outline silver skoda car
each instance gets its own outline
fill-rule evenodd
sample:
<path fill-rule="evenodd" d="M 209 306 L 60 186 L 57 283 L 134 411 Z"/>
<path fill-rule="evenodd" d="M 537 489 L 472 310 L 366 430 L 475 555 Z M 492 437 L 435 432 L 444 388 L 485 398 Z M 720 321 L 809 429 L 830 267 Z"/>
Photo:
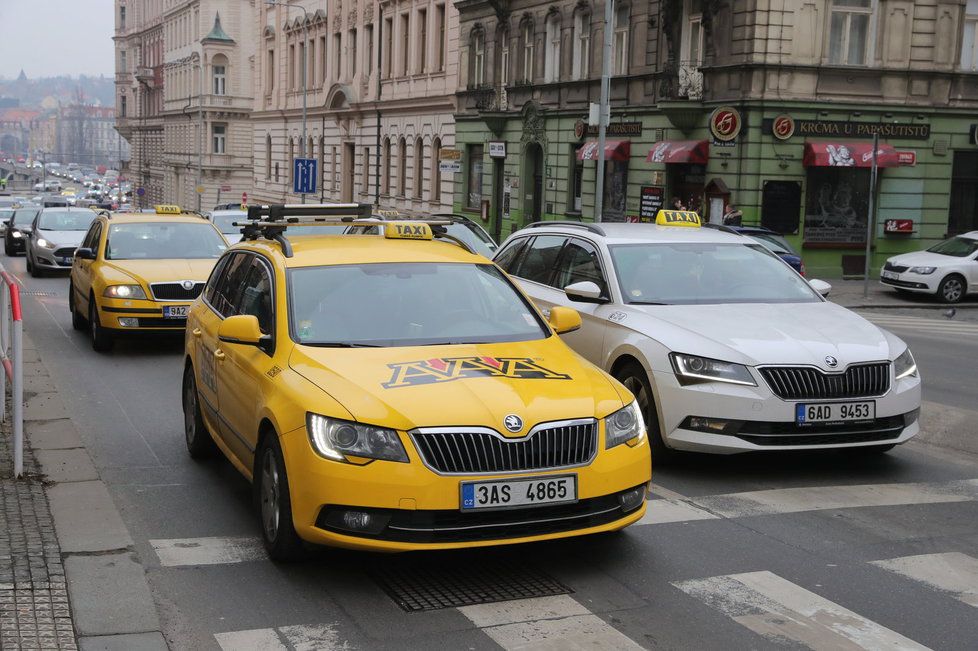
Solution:
<path fill-rule="evenodd" d="M 70 271 L 75 251 L 97 215 L 95 211 L 87 208 L 53 207 L 41 209 L 35 218 L 32 231 L 26 243 L 26 262 L 28 271 L 36 278 L 46 271 L 62 270 Z"/>

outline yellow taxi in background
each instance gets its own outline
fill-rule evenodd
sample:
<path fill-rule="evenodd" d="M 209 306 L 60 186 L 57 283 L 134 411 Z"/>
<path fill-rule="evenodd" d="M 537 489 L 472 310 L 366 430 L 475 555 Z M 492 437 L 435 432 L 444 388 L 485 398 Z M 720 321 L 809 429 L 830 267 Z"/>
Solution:
<path fill-rule="evenodd" d="M 157 206 L 153 213 L 114 214 L 104 211 L 93 221 L 74 257 L 70 274 L 69 303 L 74 329 L 90 328 L 92 347 L 97 351 L 110 351 L 116 335 L 133 332 L 164 333 L 184 328 L 189 304 L 198 297 L 215 263 L 228 246 L 220 231 L 199 215 L 182 212 L 178 206 Z"/>
<path fill-rule="evenodd" d="M 641 410 L 625 387 L 572 351 L 557 336 L 581 326 L 579 314 L 570 308 L 553 308 L 547 321 L 500 269 L 440 229 L 447 221 L 385 223 L 385 237 L 322 235 L 286 239 L 283 231 L 324 224 L 323 215 L 369 215 L 369 203 L 343 206 L 251 206 L 243 240 L 225 252 L 187 318 L 183 396 L 186 442 L 191 457 L 203 457 L 218 448 L 254 486 L 265 548 L 274 560 L 290 560 L 300 554 L 301 542 L 383 551 L 459 548 L 538 541 L 620 529 L 643 517 L 652 466 Z M 376 225 L 375 221 L 333 219 L 335 223 Z"/>

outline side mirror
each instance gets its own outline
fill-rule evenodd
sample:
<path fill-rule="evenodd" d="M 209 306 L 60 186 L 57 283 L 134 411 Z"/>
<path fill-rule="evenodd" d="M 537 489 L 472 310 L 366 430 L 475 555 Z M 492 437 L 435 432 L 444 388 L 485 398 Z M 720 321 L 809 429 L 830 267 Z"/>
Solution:
<path fill-rule="evenodd" d="M 218 337 L 221 342 L 235 344 L 260 346 L 263 342 L 269 340 L 268 336 L 261 333 L 258 320 L 254 315 L 236 315 L 225 318 L 221 323 L 218 329 Z"/>
<path fill-rule="evenodd" d="M 569 300 L 578 302 L 595 303 L 603 303 L 607 301 L 602 296 L 600 287 L 595 283 L 591 281 L 580 281 L 564 287 L 564 292 Z"/>
<path fill-rule="evenodd" d="M 91 248 L 85 247 L 80 247 L 75 252 L 75 257 L 78 258 L 88 260 L 95 260 L 96 256 L 95 252 Z"/>
<path fill-rule="evenodd" d="M 817 279 L 813 279 L 808 282 L 812 288 L 823 297 L 827 297 L 831 291 L 832 287 L 829 283 Z"/>
<path fill-rule="evenodd" d="M 575 309 L 559 306 L 554 306 L 550 311 L 548 321 L 558 335 L 575 331 L 581 328 L 582 322 L 580 314 Z"/>

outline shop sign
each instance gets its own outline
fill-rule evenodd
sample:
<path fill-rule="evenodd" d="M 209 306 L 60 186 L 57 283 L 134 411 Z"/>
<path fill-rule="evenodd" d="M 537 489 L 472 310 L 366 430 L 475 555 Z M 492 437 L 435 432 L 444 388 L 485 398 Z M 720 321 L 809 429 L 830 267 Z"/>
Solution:
<path fill-rule="evenodd" d="M 458 149 L 441 148 L 439 151 L 439 170 L 443 173 L 452 173 L 461 172 L 461 158 L 462 152 Z"/>
<path fill-rule="evenodd" d="M 713 111 L 710 120 L 710 127 L 712 135 L 717 141 L 724 142 L 729 142 L 734 140 L 740 132 L 742 124 L 742 120 L 739 111 L 732 107 L 719 107 Z"/>
<path fill-rule="evenodd" d="M 795 131 L 795 120 L 789 115 L 783 114 L 774 118 L 772 124 L 772 135 L 779 140 L 786 140 L 792 137 Z"/>
<path fill-rule="evenodd" d="M 916 152 L 912 150 L 901 150 L 896 152 L 899 165 L 904 166 L 915 166 L 916 162 Z"/>
<path fill-rule="evenodd" d="M 819 120 L 793 119 L 795 129 L 792 134 L 779 139 L 785 140 L 794 135 L 805 137 L 847 138 L 860 138 L 871 139 L 876 133 L 882 138 L 921 140 L 926 140 L 930 138 L 930 124 L 924 123 L 906 124 L 867 122 L 857 122 L 838 120 Z M 781 118 L 791 116 L 778 116 L 778 118 L 765 118 L 762 123 L 762 133 L 769 135 L 775 135 L 775 121 Z"/>
<path fill-rule="evenodd" d="M 606 137 L 622 137 L 641 136 L 642 132 L 642 122 L 616 122 L 607 124 L 606 131 Z M 598 136 L 598 125 L 588 125 L 584 120 L 578 120 L 574 126 L 574 130 L 575 138 L 579 140 L 587 136 Z"/>
<path fill-rule="evenodd" d="M 886 219 L 884 222 L 884 232 L 888 234 L 907 234 L 912 233 L 914 224 L 912 219 Z"/>
<path fill-rule="evenodd" d="M 641 186 L 640 202 L 639 221 L 646 223 L 651 223 L 655 218 L 659 210 L 662 209 L 664 200 L 664 188 L 653 186 Z"/>
<path fill-rule="evenodd" d="M 488 144 L 489 154 L 490 158 L 506 158 L 506 141 L 490 141 Z"/>

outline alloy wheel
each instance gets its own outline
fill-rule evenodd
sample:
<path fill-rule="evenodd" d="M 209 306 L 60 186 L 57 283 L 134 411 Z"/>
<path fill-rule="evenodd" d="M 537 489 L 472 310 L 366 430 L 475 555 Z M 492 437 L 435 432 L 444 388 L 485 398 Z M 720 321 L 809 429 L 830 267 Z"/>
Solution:
<path fill-rule="evenodd" d="M 963 285 L 958 278 L 950 278 L 944 282 L 942 296 L 946 302 L 952 303 L 960 300 L 963 292 Z"/>
<path fill-rule="evenodd" d="M 270 449 L 266 449 L 262 464 L 261 489 L 261 508 L 262 520 L 266 536 L 269 541 L 275 541 L 278 533 L 280 512 L 280 497 L 279 474 L 274 452 Z"/>

